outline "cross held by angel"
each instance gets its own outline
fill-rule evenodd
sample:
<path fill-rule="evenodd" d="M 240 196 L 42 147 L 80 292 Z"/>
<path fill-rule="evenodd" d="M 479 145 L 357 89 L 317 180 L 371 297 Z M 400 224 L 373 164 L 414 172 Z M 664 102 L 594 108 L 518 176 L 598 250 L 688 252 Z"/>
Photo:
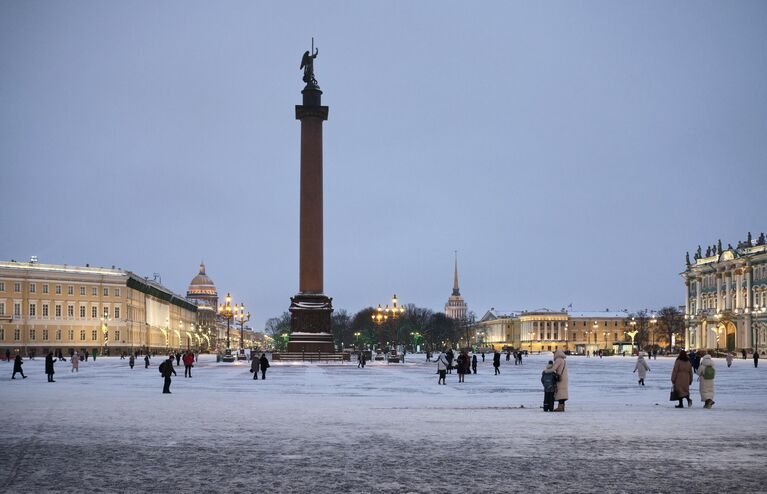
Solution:
<path fill-rule="evenodd" d="M 316 85 L 317 82 L 314 76 L 314 71 L 313 67 L 314 61 L 318 54 L 318 49 L 314 49 L 313 55 L 310 51 L 306 51 L 303 55 L 301 63 L 300 68 L 304 70 L 303 81 L 308 84 L 312 84 Z"/>

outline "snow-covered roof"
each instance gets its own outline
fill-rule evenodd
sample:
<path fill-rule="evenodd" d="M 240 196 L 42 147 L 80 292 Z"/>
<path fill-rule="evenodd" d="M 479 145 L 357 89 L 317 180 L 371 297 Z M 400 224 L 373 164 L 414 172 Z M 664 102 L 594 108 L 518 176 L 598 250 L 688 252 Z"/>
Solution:
<path fill-rule="evenodd" d="M 621 318 L 625 319 L 629 316 L 629 312 L 623 311 L 589 311 L 581 312 L 569 311 L 568 314 L 571 318 L 579 318 L 594 319 L 605 318 L 614 319 Z"/>

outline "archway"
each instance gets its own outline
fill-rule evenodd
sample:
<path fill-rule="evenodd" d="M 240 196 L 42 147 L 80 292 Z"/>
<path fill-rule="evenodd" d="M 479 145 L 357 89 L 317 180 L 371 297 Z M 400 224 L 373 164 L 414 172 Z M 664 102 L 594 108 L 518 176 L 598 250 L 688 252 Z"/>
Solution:
<path fill-rule="evenodd" d="M 726 347 L 728 351 L 734 351 L 736 346 L 736 327 L 734 323 L 730 321 L 723 323 L 725 328 L 726 342 Z"/>

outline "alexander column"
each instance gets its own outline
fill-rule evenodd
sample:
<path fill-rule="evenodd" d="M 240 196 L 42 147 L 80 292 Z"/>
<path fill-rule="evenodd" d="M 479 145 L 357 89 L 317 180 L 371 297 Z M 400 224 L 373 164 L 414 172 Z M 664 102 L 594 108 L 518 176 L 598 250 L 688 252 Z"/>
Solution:
<path fill-rule="evenodd" d="M 292 332 L 288 344 L 288 352 L 335 352 L 331 330 L 332 299 L 324 295 L 323 282 L 323 147 L 322 124 L 328 117 L 328 107 L 321 105 L 321 92 L 314 75 L 313 63 L 319 52 L 312 47 L 313 52 L 305 51 L 300 68 L 304 70 L 303 81 L 307 84 L 302 91 L 303 104 L 295 106 L 296 118 L 301 121 L 300 224 L 300 244 L 299 293 L 292 297 L 290 307 Z"/>

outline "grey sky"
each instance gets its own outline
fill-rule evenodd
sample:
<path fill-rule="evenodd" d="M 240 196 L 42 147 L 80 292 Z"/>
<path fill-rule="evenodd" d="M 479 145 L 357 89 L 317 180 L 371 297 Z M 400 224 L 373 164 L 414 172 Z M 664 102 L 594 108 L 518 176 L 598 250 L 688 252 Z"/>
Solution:
<path fill-rule="evenodd" d="M 1 1 L 0 12 L 0 258 L 21 260 L 37 254 L 42 262 L 118 266 L 146 275 L 159 271 L 166 286 L 183 293 L 203 258 L 221 294 L 227 291 L 250 308 L 256 327 L 286 309 L 298 286 L 298 210 L 299 124 L 293 117 L 302 86 L 299 62 L 313 35 L 320 52 L 314 68 L 331 115 L 325 125 L 325 286 L 336 307 L 352 311 L 386 301 L 395 291 L 403 301 L 441 310 L 452 288 L 453 249 L 459 251 L 461 291 L 472 310 L 562 307 L 572 302 L 576 309 L 639 308 L 683 303 L 684 252 L 722 239 L 725 245 L 767 228 L 764 191 L 767 175 L 767 2 L 734 2 L 109 2 Z"/>

